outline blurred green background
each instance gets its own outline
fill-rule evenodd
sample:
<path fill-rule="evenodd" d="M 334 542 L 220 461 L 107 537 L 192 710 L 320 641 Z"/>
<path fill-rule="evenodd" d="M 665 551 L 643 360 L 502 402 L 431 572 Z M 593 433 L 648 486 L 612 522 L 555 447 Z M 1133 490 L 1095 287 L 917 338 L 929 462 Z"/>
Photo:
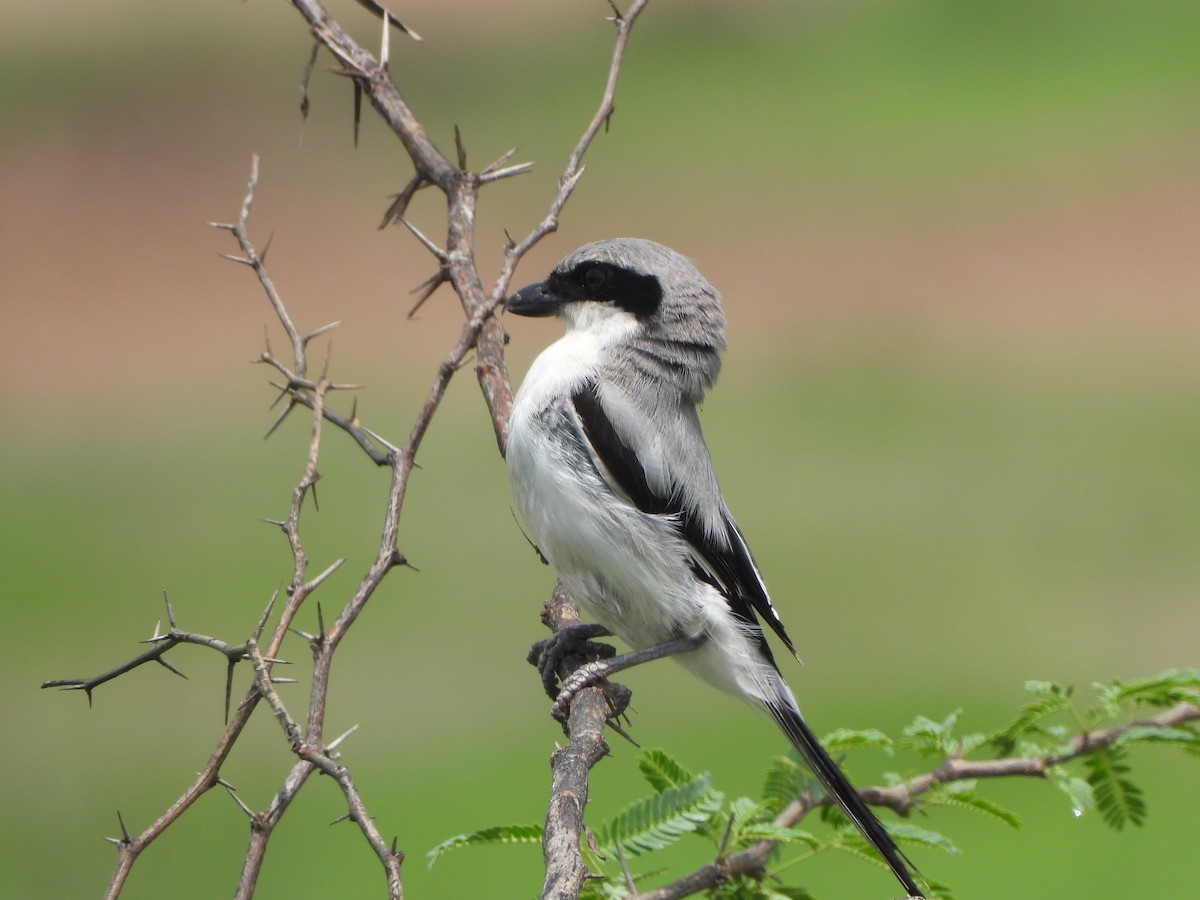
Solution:
<path fill-rule="evenodd" d="M 560 231 L 530 256 L 517 282 L 533 281 L 578 243 L 619 233 L 653 237 L 690 255 L 725 295 L 732 349 L 703 418 L 724 487 L 807 665 L 787 673 L 817 731 L 876 726 L 895 735 L 917 713 L 939 718 L 961 706 L 967 730 L 997 728 L 1021 702 L 1027 677 L 1086 684 L 1197 663 L 1200 574 L 1200 368 L 1196 352 L 1200 279 L 1200 7 L 1191 2 L 654 2 L 635 31 L 610 132 L 600 135 Z M 298 416 L 267 442 L 269 373 L 246 364 L 278 330 L 251 273 L 218 259 L 233 243 L 203 223 L 235 217 L 253 152 L 264 158 L 252 227 L 293 315 L 304 328 L 342 319 L 331 340 L 334 377 L 368 384 L 357 405 L 366 424 L 399 442 L 461 320 L 454 297 L 440 293 L 411 321 L 409 290 L 432 272 L 429 259 L 403 229 L 375 230 L 388 199 L 410 176 L 397 142 L 367 113 L 354 149 L 350 85 L 317 69 L 308 124 L 300 125 L 298 83 L 310 44 L 300 18 L 282 3 L 19 3 L 9 3 L 0 42 L 0 368 L 3 375 L 0 558 L 7 649 L 0 660 L 10 761 L 1 777 L 0 882 L 9 898 L 97 897 L 111 872 L 117 809 L 139 831 L 182 791 L 221 733 L 222 660 L 192 647 L 171 655 L 191 680 L 145 668 L 99 690 L 94 700 L 39 691 L 42 679 L 97 673 L 139 652 L 169 590 L 182 628 L 242 638 L 291 564 L 285 543 L 260 517 L 282 517 L 303 462 L 308 427 Z M 362 725 L 343 752 L 381 829 L 405 850 L 409 898 L 535 897 L 541 881 L 536 847 L 463 850 L 427 870 L 423 852 L 450 835 L 493 824 L 540 821 L 557 730 L 524 655 L 551 582 L 512 521 L 504 473 L 473 378 L 466 371 L 453 384 L 413 476 L 401 545 L 416 567 L 390 577 L 336 657 L 327 733 Z M 393 74 L 443 148 L 457 122 L 477 168 L 516 144 L 536 172 L 489 189 L 479 207 L 480 264 L 494 273 L 504 230 L 522 235 L 542 213 L 565 155 L 596 104 L 610 43 L 604 2 L 412 2 L 397 11 L 426 41 L 393 40 Z M 963 855 L 916 860 L 963 897 L 1191 897 L 1196 767 L 1163 749 L 1131 758 L 1151 810 L 1145 827 L 1116 834 L 1041 783 L 995 783 L 986 792 L 1025 817 L 1020 831 L 947 810 L 918 822 L 953 836 Z M 661 664 L 627 676 L 636 693 L 635 737 L 669 751 L 733 795 L 754 792 L 782 742 L 767 722 Z M 333 784 L 313 779 L 274 836 L 258 897 L 383 896 L 380 868 L 353 827 Z M 319 512 L 308 509 L 305 537 L 314 572 L 349 558 L 320 594 L 327 615 L 342 604 L 373 553 L 386 478 L 333 433 L 326 439 Z M 227 897 L 238 875 L 248 825 L 229 797 L 213 791 L 138 862 L 124 897 Z M 255 809 L 267 804 L 290 760 L 274 721 L 259 715 L 223 773 Z M 826 858 L 787 873 L 821 897 L 887 897 L 889 877 L 853 860 Z M 598 821 L 642 793 L 632 747 L 614 741 L 614 757 L 595 771 L 591 816 Z M 554 323 L 509 322 L 514 378 L 556 333 Z M 847 763 L 862 783 L 920 763 L 866 752 Z M 370 47 L 379 29 L 355 4 L 331 8 Z M 434 195 L 421 195 L 411 218 L 436 237 L 444 211 Z M 306 699 L 305 647 L 285 645 L 302 683 L 283 692 L 297 713 Z M 706 859 L 700 847 L 670 857 L 679 870 Z"/>

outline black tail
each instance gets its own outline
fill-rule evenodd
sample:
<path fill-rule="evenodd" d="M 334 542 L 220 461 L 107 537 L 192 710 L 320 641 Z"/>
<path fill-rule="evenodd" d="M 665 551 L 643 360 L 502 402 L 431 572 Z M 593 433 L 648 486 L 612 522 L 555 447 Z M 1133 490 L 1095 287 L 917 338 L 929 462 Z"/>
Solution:
<path fill-rule="evenodd" d="M 910 871 L 917 869 L 900 849 L 806 724 L 798 711 L 782 698 L 778 701 L 765 703 L 768 711 L 790 741 L 844 812 L 882 857 L 911 898 L 924 898 Z"/>

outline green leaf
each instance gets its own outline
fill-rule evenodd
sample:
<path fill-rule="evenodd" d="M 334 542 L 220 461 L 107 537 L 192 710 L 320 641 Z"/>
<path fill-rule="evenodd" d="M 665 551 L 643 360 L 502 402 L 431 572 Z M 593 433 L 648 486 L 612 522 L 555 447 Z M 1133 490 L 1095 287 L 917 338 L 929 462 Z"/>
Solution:
<path fill-rule="evenodd" d="M 1025 684 L 1026 691 L 1035 695 L 1037 699 L 1024 707 L 1010 724 L 1000 731 L 992 735 L 989 740 L 998 750 L 1001 756 L 1011 755 L 1020 738 L 1035 730 L 1043 719 L 1070 707 L 1072 690 L 1052 682 L 1040 681 L 1030 681 Z"/>
<path fill-rule="evenodd" d="M 1092 786 L 1086 781 L 1071 774 L 1061 766 L 1051 767 L 1047 774 L 1051 782 L 1066 794 L 1071 803 L 1073 814 L 1077 817 L 1081 816 L 1094 805 L 1095 801 Z"/>
<path fill-rule="evenodd" d="M 907 823 L 889 823 L 885 825 L 887 831 L 897 843 L 907 844 L 939 849 L 951 855 L 958 855 L 960 851 L 949 838 L 937 832 Z"/>
<path fill-rule="evenodd" d="M 740 832 L 740 836 L 746 845 L 759 840 L 769 840 L 781 843 L 801 843 L 813 849 L 820 847 L 822 842 L 809 832 L 792 827 L 777 826 L 769 822 L 747 823 Z"/>
<path fill-rule="evenodd" d="M 1200 734 L 1188 726 L 1168 726 L 1142 725 L 1130 727 L 1119 736 L 1112 746 L 1123 746 L 1139 743 L 1174 745 L 1191 750 L 1200 749 Z"/>
<path fill-rule="evenodd" d="M 447 851 L 461 847 L 476 845 L 506 843 L 540 843 L 543 829 L 541 824 L 496 826 L 479 830 L 472 833 L 459 835 L 448 839 L 427 852 L 428 863 L 430 867 Z"/>
<path fill-rule="evenodd" d="M 954 736 L 953 732 L 959 716 L 962 712 L 961 708 L 952 712 L 940 723 L 923 716 L 916 717 L 912 723 L 903 730 L 906 738 L 904 743 L 922 755 L 940 757 L 955 755 L 962 751 L 960 739 Z M 979 741 L 975 735 L 971 736 L 972 746 L 976 746 Z"/>
<path fill-rule="evenodd" d="M 644 750 L 638 761 L 638 767 L 646 780 L 660 794 L 671 787 L 678 787 L 693 781 L 696 776 L 689 772 L 677 761 L 663 750 L 655 748 Z"/>
<path fill-rule="evenodd" d="M 808 783 L 806 779 L 805 771 L 797 760 L 790 756 L 779 756 L 774 759 L 771 768 L 765 773 L 762 794 L 765 805 L 771 814 L 776 814 L 782 810 L 801 793 L 807 789 Z"/>
<path fill-rule="evenodd" d="M 929 890 L 928 897 L 932 900 L 955 900 L 952 890 L 947 884 L 925 876 L 924 880 Z"/>
<path fill-rule="evenodd" d="M 1182 701 L 1200 705 L 1200 668 L 1183 668 L 1167 670 L 1154 677 L 1126 683 L 1114 681 L 1109 685 L 1094 685 L 1101 701 L 1115 713 L 1122 705 L 1140 705 L 1166 708 Z"/>
<path fill-rule="evenodd" d="M 635 856 L 665 847 L 677 841 L 682 835 L 696 830 L 707 822 L 712 814 L 719 810 L 724 795 L 712 789 L 710 774 L 706 773 L 685 784 L 670 788 L 634 803 L 624 809 L 602 829 L 599 844 L 601 855 L 609 855 L 618 845 L 627 856 Z"/>
<path fill-rule="evenodd" d="M 1140 826 L 1144 821 L 1146 810 L 1140 789 L 1126 777 L 1130 768 L 1123 763 L 1123 753 L 1110 747 L 1099 749 L 1086 758 L 1086 764 L 1089 771 L 1087 780 L 1092 788 L 1097 807 L 1106 823 L 1119 831 L 1128 822 Z"/>
<path fill-rule="evenodd" d="M 857 730 L 849 729 L 838 729 L 825 736 L 821 742 L 827 752 L 833 756 L 851 749 L 864 746 L 873 746 L 882 748 L 888 755 L 893 755 L 893 740 L 880 730 L 874 729 Z"/>
<path fill-rule="evenodd" d="M 1020 819 L 1016 814 L 1002 807 L 990 800 L 975 793 L 976 780 L 964 780 L 942 785 L 934 794 L 933 802 L 946 806 L 955 806 L 974 810 L 994 817 L 1014 828 L 1020 827 Z"/>

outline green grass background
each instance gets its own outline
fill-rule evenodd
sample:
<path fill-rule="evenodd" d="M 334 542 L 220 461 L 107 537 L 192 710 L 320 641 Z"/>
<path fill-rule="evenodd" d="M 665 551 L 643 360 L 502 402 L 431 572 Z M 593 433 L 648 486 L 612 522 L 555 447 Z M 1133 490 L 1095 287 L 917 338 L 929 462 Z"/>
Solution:
<path fill-rule="evenodd" d="M 961 706 L 967 730 L 997 728 L 1021 702 L 1027 677 L 1087 683 L 1197 663 L 1200 514 L 1200 382 L 1193 307 L 1200 263 L 1164 258 L 1160 238 L 1138 241 L 1139 223 L 1197 193 L 1200 9 L 1189 3 L 942 3 L 692 4 L 653 3 L 634 36 L 611 130 L 598 140 L 561 232 L 540 248 L 517 279 L 532 280 L 581 241 L 618 232 L 651 235 L 694 256 L 726 296 L 731 343 L 724 377 L 702 412 L 723 485 L 806 663 L 787 672 L 817 730 L 877 726 L 895 735 L 916 713 L 938 718 Z M 110 874 L 117 810 L 138 831 L 182 791 L 221 733 L 223 660 L 193 647 L 171 655 L 190 680 L 142 669 L 84 698 L 38 691 L 40 680 L 98 672 L 139 652 L 169 590 L 182 628 L 242 638 L 291 564 L 283 539 L 259 519 L 282 516 L 303 461 L 308 426 L 297 416 L 268 441 L 266 370 L 250 368 L 270 316 L 250 276 L 214 256 L 233 247 L 199 223 L 235 215 L 251 151 L 265 157 L 254 223 L 289 306 L 307 328 L 345 319 L 332 341 L 335 377 L 369 384 L 358 405 L 369 426 L 400 440 L 458 326 L 454 300 L 442 294 L 410 322 L 406 291 L 429 273 L 429 262 L 402 232 L 373 230 L 388 193 L 409 177 L 395 142 L 367 115 L 354 151 L 347 86 L 317 70 L 302 145 L 294 104 L 308 42 L 298 17 L 280 5 L 129 3 L 106 8 L 18 6 L 0 51 L 1 185 L 12 201 L 0 231 L 3 360 L 0 573 L 7 648 L 0 663 L 10 759 L 1 776 L 0 885 L 17 898 L 96 897 Z M 420 571 L 398 570 L 379 592 L 335 659 L 327 733 L 361 724 L 343 752 L 384 835 L 397 834 L 409 898 L 535 897 L 541 858 L 535 846 L 460 851 L 427 870 L 423 852 L 448 836 L 488 825 L 541 820 L 556 729 L 524 656 L 551 581 L 512 522 L 504 471 L 469 370 L 455 380 L 412 480 L 400 546 Z M 599 4 L 492 7 L 419 4 L 401 13 L 427 41 L 392 41 L 397 82 L 444 147 L 459 122 L 475 166 L 518 144 L 537 172 L 483 195 L 480 263 L 494 267 L 503 227 L 520 234 L 538 215 L 599 90 L 608 41 Z M 1041 783 L 996 783 L 984 791 L 1025 818 L 1019 830 L 942 810 L 917 823 L 951 835 L 962 856 L 916 855 L 922 868 L 966 897 L 1190 897 L 1196 761 L 1148 748 L 1131 759 L 1151 810 L 1146 826 L 1115 833 Z M 780 740 L 768 723 L 664 664 L 631 673 L 638 741 L 665 748 L 733 796 L 755 792 Z M 274 836 L 258 897 L 382 896 L 381 871 L 344 812 L 334 785 L 314 778 Z M 333 432 L 325 440 L 319 510 L 307 509 L 304 538 L 314 571 L 348 558 L 320 595 L 327 616 L 341 605 L 373 554 L 387 479 Z M 226 897 L 236 880 L 248 824 L 229 798 L 212 791 L 138 861 L 125 897 Z M 1010 277 L 959 282 L 907 267 L 954 259 L 962 236 L 1032 232 L 1114 214 L 1134 210 L 1125 230 L 1044 252 L 1079 264 L 1056 279 Z M 291 758 L 274 722 L 259 715 L 222 772 L 254 809 L 266 806 Z M 825 858 L 787 871 L 819 897 L 888 897 L 888 875 L 849 859 Z M 595 771 L 590 817 L 597 822 L 642 793 L 634 749 L 614 740 L 614 756 Z M 553 323 L 509 322 L 514 376 L 555 333 Z M 861 783 L 921 762 L 866 752 L 847 763 Z M 283 691 L 296 713 L 306 700 L 305 647 L 286 645 L 302 683 Z M 439 202 L 422 195 L 412 214 L 427 234 L 439 233 Z M 334 10 L 372 43 L 375 26 L 349 4 Z M 676 872 L 707 860 L 704 846 L 670 854 Z M 890 281 L 880 244 L 904 255 Z M 1134 274 L 1106 282 L 1115 258 Z"/>

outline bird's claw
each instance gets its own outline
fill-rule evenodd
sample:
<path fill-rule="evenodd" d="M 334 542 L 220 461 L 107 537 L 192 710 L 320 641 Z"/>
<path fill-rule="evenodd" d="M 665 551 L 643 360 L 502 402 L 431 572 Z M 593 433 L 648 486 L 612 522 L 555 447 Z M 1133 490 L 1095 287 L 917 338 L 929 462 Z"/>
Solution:
<path fill-rule="evenodd" d="M 589 623 L 578 623 L 559 630 L 549 637 L 534 644 L 527 657 L 528 662 L 537 668 L 547 695 L 552 699 L 557 699 L 560 695 L 558 684 L 560 672 L 578 667 L 591 661 L 607 659 L 617 654 L 615 648 L 606 644 L 596 642 L 591 639 L 611 634 L 602 626 Z"/>

